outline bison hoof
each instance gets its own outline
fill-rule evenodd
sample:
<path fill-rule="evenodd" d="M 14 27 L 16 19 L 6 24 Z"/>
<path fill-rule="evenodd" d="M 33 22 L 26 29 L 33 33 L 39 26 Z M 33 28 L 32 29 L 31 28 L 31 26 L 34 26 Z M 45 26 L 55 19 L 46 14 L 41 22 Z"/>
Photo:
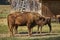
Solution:
<path fill-rule="evenodd" d="M 33 35 L 31 34 L 27 35 L 30 37 Z"/>

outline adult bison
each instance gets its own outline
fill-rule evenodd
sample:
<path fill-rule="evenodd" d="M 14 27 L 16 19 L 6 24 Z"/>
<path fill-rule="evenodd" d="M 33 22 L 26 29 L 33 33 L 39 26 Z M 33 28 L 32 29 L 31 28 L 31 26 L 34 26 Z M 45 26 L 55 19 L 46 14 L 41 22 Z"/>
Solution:
<path fill-rule="evenodd" d="M 42 26 L 47 25 L 48 25 L 48 26 L 50 29 L 49 33 L 50 32 L 52 31 L 51 24 L 51 18 L 49 17 L 42 17 L 41 16 L 42 20 L 38 22 L 38 30 L 37 30 L 39 33 L 39 26 L 40 28 L 40 34 L 42 30 Z"/>
<path fill-rule="evenodd" d="M 26 12 L 20 13 L 22 12 L 16 12 L 9 14 L 7 18 L 9 30 L 11 35 L 13 35 L 18 32 L 17 31 L 18 26 L 23 26 L 27 25 L 29 36 L 31 36 L 31 30 L 34 26 L 38 24 L 38 22 L 40 19 L 40 15 L 38 13 Z M 14 29 L 14 33 L 13 31 Z"/>
<path fill-rule="evenodd" d="M 50 32 L 51 30 L 50 20 L 46 19 L 39 14 L 38 13 L 30 12 L 22 12 L 24 13 L 19 12 L 15 12 L 10 14 L 9 14 L 7 18 L 9 30 L 12 37 L 15 33 L 19 32 L 17 30 L 18 26 L 25 26 L 26 25 L 28 29 L 29 36 L 31 36 L 32 32 L 31 34 L 31 29 L 36 25 L 38 25 L 38 30 L 40 25 L 42 30 L 42 26 L 45 24 L 48 24 L 50 28 Z M 14 33 L 13 31 L 14 29 Z M 41 32 L 41 31 L 40 30 L 40 32 Z"/>

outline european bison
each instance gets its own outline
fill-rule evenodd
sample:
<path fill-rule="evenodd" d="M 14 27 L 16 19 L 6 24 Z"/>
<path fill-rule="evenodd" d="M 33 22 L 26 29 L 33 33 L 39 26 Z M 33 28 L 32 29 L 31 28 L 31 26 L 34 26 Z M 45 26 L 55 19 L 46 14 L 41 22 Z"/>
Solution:
<path fill-rule="evenodd" d="M 42 26 L 47 25 L 49 26 L 50 30 L 49 32 L 51 32 L 52 28 L 51 27 L 51 18 L 49 17 L 41 17 L 42 19 L 42 21 L 39 21 L 38 24 L 38 30 L 37 30 L 39 33 L 39 26 L 40 28 L 40 34 L 42 30 Z"/>
<path fill-rule="evenodd" d="M 10 32 L 11 36 L 13 36 L 16 32 L 17 34 L 17 30 L 18 26 L 23 26 L 27 25 L 28 29 L 29 36 L 31 36 L 31 30 L 34 26 L 38 24 L 38 22 L 40 19 L 40 15 L 38 13 L 26 12 L 20 13 L 22 12 L 15 12 L 10 14 L 9 14 L 7 19 L 8 23 L 8 25 Z M 15 33 L 13 31 L 14 29 Z"/>
<path fill-rule="evenodd" d="M 29 36 L 31 36 L 32 32 L 31 34 L 31 29 L 36 25 L 38 25 L 38 29 L 39 31 L 39 27 L 40 25 L 42 30 L 42 26 L 46 24 L 48 24 L 50 28 L 50 32 L 51 30 L 51 26 L 50 19 L 46 19 L 39 14 L 38 13 L 30 12 L 22 12 L 24 13 L 19 12 L 15 12 L 10 14 L 9 14 L 7 19 L 8 23 L 8 25 L 10 32 L 11 36 L 13 36 L 16 32 L 17 34 L 17 30 L 18 26 L 25 26 L 26 25 L 28 29 Z M 14 29 L 14 34 L 13 32 Z M 40 32 L 41 32 L 41 31 L 40 30 Z"/>

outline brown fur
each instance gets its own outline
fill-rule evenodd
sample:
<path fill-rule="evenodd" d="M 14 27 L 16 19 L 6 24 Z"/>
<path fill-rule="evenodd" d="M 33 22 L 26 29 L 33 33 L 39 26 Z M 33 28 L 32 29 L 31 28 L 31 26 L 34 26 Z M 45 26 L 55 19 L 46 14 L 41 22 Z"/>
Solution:
<path fill-rule="evenodd" d="M 50 21 L 47 22 L 47 20 L 44 17 L 40 16 L 40 14 L 37 13 L 34 13 L 34 12 L 23 12 L 22 14 L 21 12 L 15 12 L 8 15 L 7 21 L 8 21 L 8 27 L 9 27 L 10 33 L 11 35 L 14 35 L 15 33 L 17 33 L 17 28 L 18 28 L 18 26 L 25 26 L 26 24 L 27 28 L 28 28 L 28 32 L 30 37 L 31 36 L 31 30 L 35 25 L 38 25 L 38 31 L 39 31 L 39 26 L 41 26 L 41 27 L 46 24 L 50 25 L 50 27 L 52 26 L 49 23 L 50 23 Z M 14 30 L 14 34 L 13 34 L 13 30 Z M 50 28 L 50 31 L 51 31 L 51 28 Z M 42 30 L 40 31 L 41 32 Z M 50 19 L 49 19 L 50 20 Z M 42 28 L 41 29 L 42 29 Z"/>
<path fill-rule="evenodd" d="M 39 20 L 39 17 L 40 15 L 36 13 L 26 12 L 22 13 L 21 12 L 17 12 L 9 14 L 7 20 L 8 20 L 8 24 L 11 36 L 12 34 L 13 36 L 13 28 L 16 34 L 17 32 L 18 25 L 19 26 L 23 26 L 27 25 L 29 34 L 31 37 L 31 28 L 32 28 L 36 25 L 38 20 Z"/>
<path fill-rule="evenodd" d="M 49 17 L 40 17 L 43 19 L 39 21 L 38 24 L 38 33 L 39 31 L 39 26 L 40 28 L 40 34 L 42 30 L 42 26 L 47 25 L 49 26 L 50 30 L 49 32 L 51 32 L 52 28 L 51 30 L 51 18 Z"/>

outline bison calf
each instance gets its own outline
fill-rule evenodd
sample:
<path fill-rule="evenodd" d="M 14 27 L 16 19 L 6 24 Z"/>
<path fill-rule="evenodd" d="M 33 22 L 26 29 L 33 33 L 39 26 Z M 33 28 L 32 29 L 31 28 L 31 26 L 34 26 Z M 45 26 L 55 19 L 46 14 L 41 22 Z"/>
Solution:
<path fill-rule="evenodd" d="M 38 30 L 37 30 L 39 33 L 39 27 L 40 29 L 40 34 L 42 31 L 42 26 L 47 25 L 49 26 L 50 30 L 49 32 L 51 32 L 52 28 L 51 27 L 51 18 L 49 17 L 41 17 L 41 19 L 38 23 Z"/>

